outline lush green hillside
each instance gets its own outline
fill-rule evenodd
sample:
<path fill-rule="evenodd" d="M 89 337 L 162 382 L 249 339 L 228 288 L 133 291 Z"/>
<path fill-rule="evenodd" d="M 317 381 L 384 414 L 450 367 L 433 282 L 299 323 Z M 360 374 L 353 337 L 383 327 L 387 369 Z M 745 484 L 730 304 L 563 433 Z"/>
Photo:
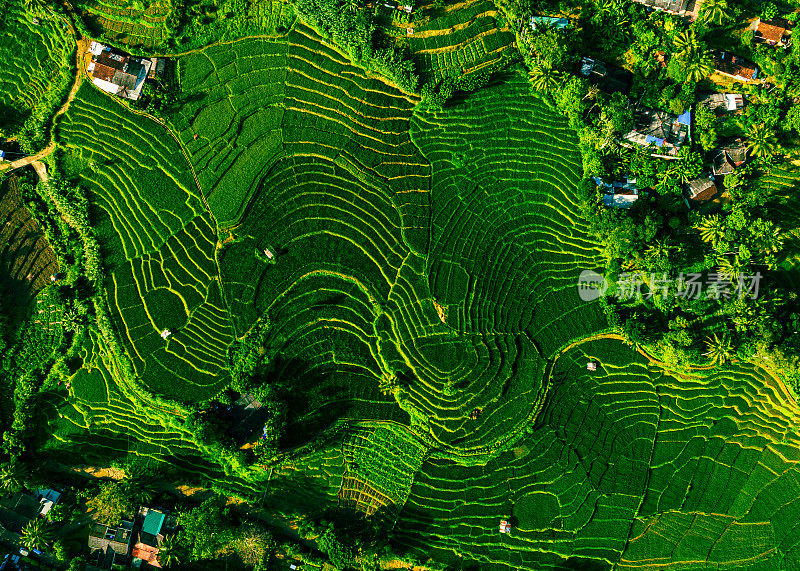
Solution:
<path fill-rule="evenodd" d="M 34 13 L 25 10 L 22 0 L 10 0 L 4 4 L 0 33 L 0 128 L 5 136 L 16 135 L 38 148 L 44 144 L 43 128 L 67 91 L 71 78 L 74 46 L 65 18 L 50 14 Z"/>
<path fill-rule="evenodd" d="M 730 367 L 715 373 L 673 377 L 618 341 L 604 340 L 579 345 L 562 355 L 555 364 L 548 401 L 535 424 L 530 426 L 520 446 L 480 467 L 463 467 L 433 454 L 420 469 L 396 528 L 409 546 L 432 545 L 453 563 L 475 559 L 494 569 L 565 569 L 565 558 L 581 569 L 635 569 L 639 568 L 688 569 L 790 569 L 797 564 L 796 541 L 793 507 L 798 485 L 794 466 L 798 458 L 794 425 L 798 410 L 782 383 L 762 369 L 751 366 Z M 515 527 L 507 537 L 497 533 L 500 518 L 514 518 Z M 597 372 L 586 371 L 587 359 L 600 362 Z"/>
<path fill-rule="evenodd" d="M 479 0 L 449 4 L 443 7 L 421 6 L 414 13 L 413 21 L 410 25 L 414 33 L 408 37 L 406 29 L 400 28 L 398 34 L 407 36 L 407 41 L 423 80 L 437 81 L 446 77 L 457 77 L 499 62 L 504 55 L 510 55 L 514 50 L 515 36 L 499 10 L 491 2 Z"/>
<path fill-rule="evenodd" d="M 93 462 L 141 458 L 196 480 L 219 484 L 285 513 L 356 513 L 391 529 L 396 549 L 423 558 L 432 556 L 458 569 L 711 569 L 791 570 L 800 565 L 796 519 L 799 408 L 781 380 L 760 366 L 743 363 L 712 369 L 673 371 L 611 333 L 599 302 L 581 302 L 576 285 L 580 271 L 602 268 L 602 246 L 592 237 L 579 186 L 583 173 L 578 138 L 547 97 L 532 92 L 522 66 L 508 69 L 474 94 L 460 94 L 437 112 L 362 69 L 311 29 L 297 22 L 289 31 L 211 45 L 176 58 L 179 93 L 163 125 L 85 83 L 56 129 L 59 165 L 66 179 L 86 191 L 107 274 L 100 299 L 109 306 L 113 332 L 89 332 L 81 348 L 82 365 L 65 373 L 70 395 L 47 409 L 54 435 L 43 448 L 61 461 L 90 444 Z M 510 33 L 489 4 L 479 2 L 453 7 L 430 19 L 410 43 L 417 58 L 437 79 L 497 60 Z M 209 442 L 208 418 L 231 419 L 230 382 L 269 396 L 267 424 L 286 413 L 277 455 L 266 458 Z M 791 189 L 790 174 L 775 171 L 771 182 Z M 513 524 L 509 535 L 499 533 L 501 518 Z M 231 441 L 223 429 L 210 436 Z"/>
<path fill-rule="evenodd" d="M 232 331 L 222 300 L 215 257 L 216 232 L 180 147 L 164 127 L 134 113 L 86 83 L 59 125 L 58 134 L 64 145 L 63 162 L 67 177 L 73 177 L 88 189 L 108 275 L 106 282 L 108 301 L 121 337 L 136 371 L 152 390 L 188 401 L 204 399 L 214 395 L 227 382 L 225 352 L 232 339 Z M 161 335 L 165 329 L 172 333 L 165 339 Z"/>

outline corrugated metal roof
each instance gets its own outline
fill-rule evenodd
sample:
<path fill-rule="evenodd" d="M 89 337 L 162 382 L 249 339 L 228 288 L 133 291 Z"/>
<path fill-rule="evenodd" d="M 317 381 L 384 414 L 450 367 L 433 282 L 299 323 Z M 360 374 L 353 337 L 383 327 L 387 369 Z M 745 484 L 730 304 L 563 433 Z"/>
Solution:
<path fill-rule="evenodd" d="M 165 516 L 163 513 L 151 510 L 149 511 L 144 520 L 142 531 L 154 535 L 158 535 L 164 522 Z"/>

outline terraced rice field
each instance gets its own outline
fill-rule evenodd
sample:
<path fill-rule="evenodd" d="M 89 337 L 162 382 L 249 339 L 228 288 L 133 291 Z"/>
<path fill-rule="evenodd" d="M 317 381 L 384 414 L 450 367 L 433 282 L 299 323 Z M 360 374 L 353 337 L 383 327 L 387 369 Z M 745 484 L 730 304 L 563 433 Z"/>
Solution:
<path fill-rule="evenodd" d="M 209 462 L 195 441 L 192 430 L 184 425 L 184 418 L 179 412 L 148 401 L 122 376 L 119 363 L 100 339 L 93 335 L 83 350 L 84 367 L 78 370 L 69 380 L 69 398 L 51 414 L 51 428 L 53 436 L 46 446 L 49 453 L 69 465 L 103 463 L 113 460 L 122 463 L 135 460 L 157 466 L 162 470 L 181 472 L 183 481 L 210 484 L 221 480 L 244 495 L 254 492 L 254 488 L 241 480 L 225 476 L 219 467 Z"/>
<path fill-rule="evenodd" d="M 268 323 L 264 352 L 271 363 L 270 382 L 290 386 L 287 435 L 280 444 L 293 452 L 267 473 L 254 466 L 252 482 L 235 484 L 306 513 L 337 505 L 389 522 L 400 545 L 465 569 L 794 569 L 800 566 L 796 509 L 800 461 L 797 405 L 782 383 L 767 370 L 743 363 L 710 373 L 676 374 L 604 333 L 608 325 L 597 303 L 580 303 L 575 282 L 581 271 L 601 266 L 600 248 L 589 236 L 576 193 L 582 166 L 576 137 L 546 99 L 531 93 L 522 68 L 440 112 L 421 111 L 415 99 L 366 74 L 309 29 L 299 24 L 284 36 L 247 38 L 185 54 L 176 62 L 185 105 L 169 118 L 169 132 L 85 85 L 58 128 L 62 165 L 88 188 L 108 270 L 107 292 L 115 324 L 139 379 L 125 379 L 117 362 L 97 339 L 85 348 L 86 367 L 72 377 L 73 397 L 58 421 L 54 447 L 66 453 L 95 437 L 99 453 L 175 462 L 188 474 L 209 469 L 178 415 L 149 406 L 136 385 L 185 401 L 203 401 L 227 384 L 226 348 L 262 318 Z M 498 533 L 501 518 L 513 522 L 510 534 Z"/>
<path fill-rule="evenodd" d="M 70 63 L 74 49 L 73 41 L 64 20 L 53 17 L 39 16 L 38 24 L 34 24 L 34 16 L 24 10 L 22 0 L 12 0 L 5 4 L 4 25 L 0 30 L 0 57 L 3 63 L 0 67 L 0 122 L 6 128 L 20 124 L 36 109 L 44 118 L 48 113 L 48 109 L 55 108 L 58 102 L 58 97 L 66 88 L 70 81 Z"/>
<path fill-rule="evenodd" d="M 423 80 L 439 80 L 445 77 L 457 77 L 483 68 L 499 61 L 504 55 L 513 52 L 516 40 L 514 33 L 502 19 L 501 14 L 492 2 L 484 0 L 470 0 L 438 8 L 423 6 L 416 11 L 411 26 L 414 34 L 406 37 Z"/>
<path fill-rule="evenodd" d="M 79 4 L 90 29 L 96 30 L 105 38 L 133 49 L 152 50 L 163 48 L 169 36 L 166 21 L 171 12 L 171 4 L 169 0 L 154 0 L 146 5 L 142 2 L 131 2 L 127 0 L 99 0 Z"/>
<path fill-rule="evenodd" d="M 145 118 L 139 117 L 85 83 L 59 125 L 58 135 L 64 143 L 64 164 L 70 176 L 78 176 L 89 189 L 106 265 L 110 274 L 106 281 L 108 298 L 123 342 L 129 350 L 136 371 L 153 391 L 187 400 L 202 399 L 215 394 L 227 381 L 225 370 L 225 350 L 232 340 L 232 330 L 221 295 L 214 255 L 217 241 L 212 219 L 206 209 L 179 145 L 163 127 Z M 172 333 L 164 339 L 161 333 L 166 329 Z"/>
<path fill-rule="evenodd" d="M 768 372 L 751 366 L 732 367 L 707 376 L 675 377 L 649 365 L 646 359 L 616 341 L 604 340 L 580 345 L 564 354 L 554 365 L 549 399 L 535 424 L 530 426 L 520 447 L 510 450 L 483 466 L 465 467 L 434 455 L 425 462 L 416 478 L 396 529 L 408 546 L 432 545 L 450 563 L 477 561 L 493 569 L 645 569 L 790 569 L 797 565 L 795 498 L 798 492 L 796 430 L 797 409 L 783 385 Z M 501 517 L 515 522 L 511 534 L 501 535 L 497 529 Z M 590 359 L 600 362 L 597 372 L 586 371 L 585 363 Z"/>
<path fill-rule="evenodd" d="M 376 81 L 370 80 L 306 29 L 298 27 L 284 40 L 246 40 L 193 53 L 179 62 L 179 74 L 189 102 L 173 120 L 188 151 L 216 220 L 234 236 L 219 256 L 224 294 L 239 336 L 263 313 L 274 323 L 268 344 L 286 378 L 302 379 L 303 394 L 332 391 L 326 399 L 310 398 L 311 414 L 298 419 L 298 427 L 327 421 L 341 414 L 363 419 L 406 419 L 455 453 L 480 456 L 508 443 L 508 431 L 495 422 L 506 417 L 511 427 L 525 422 L 541 404 L 542 347 L 550 352 L 579 333 L 556 321 L 567 300 L 559 302 L 562 286 L 536 289 L 542 283 L 555 281 L 572 288 L 580 263 L 597 264 L 598 249 L 581 233 L 586 227 L 572 223 L 578 205 L 572 195 L 580 162 L 573 138 L 541 99 L 529 96 L 521 78 L 505 86 L 508 99 L 493 91 L 464 105 L 464 113 L 477 115 L 489 109 L 500 137 L 478 133 L 484 178 L 475 174 L 460 125 L 472 117 L 412 117 L 414 100 Z M 578 310 L 586 328 L 605 326 L 595 305 Z M 502 166 L 503 157 L 517 141 L 525 141 L 519 164 Z M 504 274 L 520 285 L 504 292 L 495 279 Z M 496 207 L 496 219 L 473 214 L 488 203 Z M 516 232 L 497 223 L 506 216 L 522 229 Z M 556 232 L 565 234 L 560 245 L 547 242 Z M 475 408 L 485 413 L 477 422 L 467 418 Z M 453 307 L 444 320 L 436 310 Z M 263 249 L 276 257 L 268 264 Z M 452 149 L 459 157 L 438 155 Z M 470 306 L 467 297 L 483 294 Z"/>
<path fill-rule="evenodd" d="M 0 183 L 0 274 L 5 290 L 5 294 L 10 303 L 22 307 L 27 306 L 41 290 L 51 283 L 51 276 L 58 272 L 58 264 L 55 253 L 38 225 L 22 201 L 17 179 L 13 177 Z"/>

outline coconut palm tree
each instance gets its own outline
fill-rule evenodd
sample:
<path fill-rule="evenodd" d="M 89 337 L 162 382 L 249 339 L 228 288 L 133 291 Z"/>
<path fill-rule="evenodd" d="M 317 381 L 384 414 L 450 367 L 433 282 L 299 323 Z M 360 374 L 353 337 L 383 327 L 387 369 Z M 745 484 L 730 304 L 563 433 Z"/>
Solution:
<path fill-rule="evenodd" d="M 740 276 L 745 273 L 748 267 L 749 259 L 744 259 L 737 255 L 731 256 L 720 256 L 717 258 L 718 268 L 718 272 L 720 276 L 734 284 L 738 283 Z"/>
<path fill-rule="evenodd" d="M 764 123 L 758 123 L 751 126 L 748 132 L 748 139 L 747 146 L 753 156 L 764 159 L 769 157 L 777 151 L 778 147 L 774 134 Z"/>
<path fill-rule="evenodd" d="M 725 222 L 719 215 L 715 214 L 714 215 L 706 216 L 694 227 L 700 231 L 701 239 L 705 242 L 709 242 L 713 245 L 715 244 L 725 236 Z"/>
<path fill-rule="evenodd" d="M 31 520 L 23 527 L 21 535 L 22 543 L 26 548 L 31 549 L 41 550 L 53 539 L 53 532 L 45 519 L 38 518 Z"/>
<path fill-rule="evenodd" d="M 354 13 L 361 9 L 362 5 L 361 0 L 345 0 L 345 11 L 349 12 Z"/>
<path fill-rule="evenodd" d="M 708 52 L 695 52 L 693 56 L 686 63 L 687 80 L 691 82 L 698 82 L 710 76 L 713 72 L 714 68 L 710 58 Z"/>
<path fill-rule="evenodd" d="M 723 335 L 720 337 L 717 333 L 712 336 L 707 337 L 706 342 L 707 351 L 703 354 L 706 356 L 715 364 L 723 364 L 730 361 L 734 354 L 731 342 L 727 335 Z"/>
<path fill-rule="evenodd" d="M 726 0 L 704 0 L 700 12 L 700 17 L 707 23 L 713 23 L 717 25 L 720 25 L 730 18 L 729 8 Z"/>
<path fill-rule="evenodd" d="M 550 66 L 536 63 L 532 68 L 530 73 L 531 83 L 534 88 L 538 91 L 549 92 L 558 88 L 562 79 L 562 73 Z"/>
<path fill-rule="evenodd" d="M 158 562 L 164 567 L 168 567 L 173 564 L 180 564 L 178 553 L 179 546 L 176 542 L 176 535 L 172 535 L 164 538 L 159 545 Z"/>
<path fill-rule="evenodd" d="M 699 48 L 699 42 L 695 34 L 692 30 L 684 30 L 676 35 L 673 39 L 673 52 L 680 57 L 685 57 L 696 52 Z"/>
<path fill-rule="evenodd" d="M 0 465 L 0 490 L 6 493 L 12 493 L 20 491 L 24 487 L 25 481 L 25 475 L 23 467 L 17 461 L 13 461 Z"/>

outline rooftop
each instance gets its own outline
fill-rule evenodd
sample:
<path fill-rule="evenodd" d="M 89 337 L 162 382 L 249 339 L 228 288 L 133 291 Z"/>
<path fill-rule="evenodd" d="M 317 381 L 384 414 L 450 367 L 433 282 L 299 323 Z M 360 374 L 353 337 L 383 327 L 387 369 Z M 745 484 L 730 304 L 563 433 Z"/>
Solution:
<path fill-rule="evenodd" d="M 105 551 L 110 548 L 116 553 L 120 555 L 127 555 L 128 547 L 131 538 L 132 526 L 132 522 L 124 522 L 118 527 L 107 526 L 97 522 L 93 522 L 89 527 L 89 535 L 88 542 L 89 548 L 93 550 L 98 549 Z"/>
<path fill-rule="evenodd" d="M 136 543 L 131 554 L 132 558 L 140 560 L 154 567 L 160 568 L 162 567 L 158 560 L 159 548 L 141 543 Z"/>
<path fill-rule="evenodd" d="M 537 25 L 546 28 L 553 28 L 559 30 L 565 29 L 569 25 L 569 21 L 565 18 L 561 18 L 541 16 L 532 16 L 529 21 L 531 28 L 535 30 L 537 29 Z"/>
<path fill-rule="evenodd" d="M 747 159 L 747 148 L 740 142 L 734 145 L 722 148 L 716 156 L 713 161 L 712 171 L 715 176 L 719 176 L 732 173 L 737 167 L 742 165 Z"/>
<path fill-rule="evenodd" d="M 607 93 L 622 92 L 626 93 L 629 91 L 632 78 L 632 74 L 624 69 L 607 63 L 598 59 L 587 57 L 582 57 L 579 73 L 588 79 L 591 83 L 595 84 Z"/>
<path fill-rule="evenodd" d="M 681 15 L 685 12 L 689 4 L 689 0 L 633 0 L 639 3 L 655 9 L 662 10 Z"/>
<path fill-rule="evenodd" d="M 758 67 L 753 63 L 741 57 L 728 52 L 715 52 L 712 57 L 715 69 L 719 72 L 745 81 L 751 81 L 757 79 L 758 75 Z"/>
<path fill-rule="evenodd" d="M 782 39 L 786 31 L 784 27 L 759 20 L 755 30 L 756 36 L 773 45 L 779 43 Z"/>
<path fill-rule="evenodd" d="M 699 99 L 699 103 L 707 106 L 713 110 L 721 109 L 727 111 L 736 111 L 742 108 L 744 104 L 744 100 L 743 95 L 736 93 L 710 93 L 703 96 Z"/>
<path fill-rule="evenodd" d="M 87 72 L 91 74 L 94 84 L 104 91 L 134 100 L 139 98 L 145 80 L 153 64 L 151 60 L 134 57 L 97 42 L 92 42 L 90 49 L 93 57 L 87 67 Z"/>
<path fill-rule="evenodd" d="M 717 188 L 713 178 L 714 177 L 704 176 L 687 181 L 686 185 L 688 193 L 690 199 L 696 201 L 706 201 L 714 197 L 717 192 Z"/>
<path fill-rule="evenodd" d="M 155 536 L 159 534 L 165 519 L 165 514 L 154 510 L 149 510 L 144 519 L 142 527 L 142 531 Z"/>
<path fill-rule="evenodd" d="M 659 153 L 665 155 L 677 155 L 678 148 L 685 142 L 688 137 L 692 114 L 688 111 L 679 116 L 663 111 L 636 105 L 633 109 L 633 115 L 635 127 L 632 131 L 622 137 L 629 142 L 643 146 L 653 145 L 659 149 Z"/>

